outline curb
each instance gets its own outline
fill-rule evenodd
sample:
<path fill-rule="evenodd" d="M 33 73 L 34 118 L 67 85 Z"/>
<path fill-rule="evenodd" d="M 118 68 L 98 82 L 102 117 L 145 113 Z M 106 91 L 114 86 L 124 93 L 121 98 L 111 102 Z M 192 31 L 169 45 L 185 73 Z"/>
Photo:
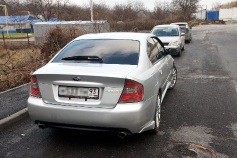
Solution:
<path fill-rule="evenodd" d="M 28 116 L 28 108 L 24 108 L 26 109 L 23 109 L 5 118 L 1 120 L 0 121 L 0 129 L 2 129 L 2 128 L 7 126 L 27 116 Z"/>
<path fill-rule="evenodd" d="M 8 92 L 9 92 L 16 89 L 26 86 L 31 83 L 25 83 L 25 84 L 12 88 L 5 91 L 0 92 L 0 95 L 5 93 Z"/>

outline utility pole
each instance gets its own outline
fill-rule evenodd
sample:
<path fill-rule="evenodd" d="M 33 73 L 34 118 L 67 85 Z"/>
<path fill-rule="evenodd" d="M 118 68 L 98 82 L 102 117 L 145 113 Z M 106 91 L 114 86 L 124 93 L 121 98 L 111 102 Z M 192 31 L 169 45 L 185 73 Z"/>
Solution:
<path fill-rule="evenodd" d="M 8 15 L 7 6 L 5 5 L 0 5 L 0 6 L 4 7 L 6 20 L 6 25 L 7 33 L 8 35 Z"/>
<path fill-rule="evenodd" d="M 56 2 L 58 2 L 57 5 L 57 18 L 59 21 L 59 0 Z"/>
<path fill-rule="evenodd" d="M 94 21 L 93 18 L 93 0 L 90 0 L 90 4 L 91 16 L 91 21 L 93 22 Z"/>

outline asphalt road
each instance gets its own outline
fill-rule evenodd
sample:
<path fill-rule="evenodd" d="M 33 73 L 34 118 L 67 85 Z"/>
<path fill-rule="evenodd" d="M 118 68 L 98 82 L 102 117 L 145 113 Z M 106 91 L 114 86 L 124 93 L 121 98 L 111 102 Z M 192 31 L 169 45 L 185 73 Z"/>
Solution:
<path fill-rule="evenodd" d="M 205 26 L 193 28 L 193 41 L 186 45 L 185 51 L 181 57 L 175 57 L 178 73 L 178 81 L 174 90 L 169 90 L 162 104 L 161 123 L 159 134 L 154 135 L 146 133 L 130 136 L 124 139 L 120 139 L 114 134 L 108 133 L 86 132 L 81 132 L 74 130 L 50 129 L 40 130 L 37 126 L 32 124 L 31 120 L 27 117 L 8 127 L 0 131 L 0 151 L 1 157 L 32 157 L 36 158 L 47 157 L 101 157 L 105 158 L 130 157 L 138 157 L 151 158 L 155 157 L 162 158 L 209 158 L 213 157 L 226 158 L 237 158 L 237 65 L 237 25 L 228 25 L 226 26 Z"/>
<path fill-rule="evenodd" d="M 7 92 L 4 92 L 0 93 L 0 120 L 5 118 L 25 108 L 26 108 L 27 104 L 26 104 L 28 96 L 29 96 L 29 84 L 25 84 L 25 85 L 20 86 Z"/>

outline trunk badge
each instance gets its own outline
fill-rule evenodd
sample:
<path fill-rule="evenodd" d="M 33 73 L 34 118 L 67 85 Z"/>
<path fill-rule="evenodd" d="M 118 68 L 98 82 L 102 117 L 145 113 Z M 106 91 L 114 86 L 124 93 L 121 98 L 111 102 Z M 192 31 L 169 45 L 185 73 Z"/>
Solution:
<path fill-rule="evenodd" d="M 82 79 L 79 77 L 78 77 L 71 78 L 75 81 L 80 81 Z"/>

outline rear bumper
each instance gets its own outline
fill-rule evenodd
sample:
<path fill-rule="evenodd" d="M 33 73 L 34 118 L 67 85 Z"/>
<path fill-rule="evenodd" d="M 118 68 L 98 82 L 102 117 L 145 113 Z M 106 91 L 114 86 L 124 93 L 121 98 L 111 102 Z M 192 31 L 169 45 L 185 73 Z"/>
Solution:
<path fill-rule="evenodd" d="M 185 41 L 187 41 L 191 40 L 191 35 L 187 34 L 185 36 Z"/>
<path fill-rule="evenodd" d="M 187 34 L 185 37 L 185 40 L 189 40 L 190 38 Z"/>
<path fill-rule="evenodd" d="M 56 125 L 60 125 L 57 127 L 61 127 L 69 125 L 74 128 L 77 127 L 89 128 L 93 129 L 95 127 L 109 129 L 124 129 L 132 133 L 140 133 L 147 130 L 154 128 L 154 122 L 153 120 L 154 116 L 155 104 L 150 100 L 144 102 L 125 104 L 118 104 L 115 108 L 111 109 L 93 108 L 66 106 L 46 104 L 39 98 L 29 97 L 28 102 L 28 108 L 29 114 L 32 120 L 36 123 L 50 123 Z"/>

